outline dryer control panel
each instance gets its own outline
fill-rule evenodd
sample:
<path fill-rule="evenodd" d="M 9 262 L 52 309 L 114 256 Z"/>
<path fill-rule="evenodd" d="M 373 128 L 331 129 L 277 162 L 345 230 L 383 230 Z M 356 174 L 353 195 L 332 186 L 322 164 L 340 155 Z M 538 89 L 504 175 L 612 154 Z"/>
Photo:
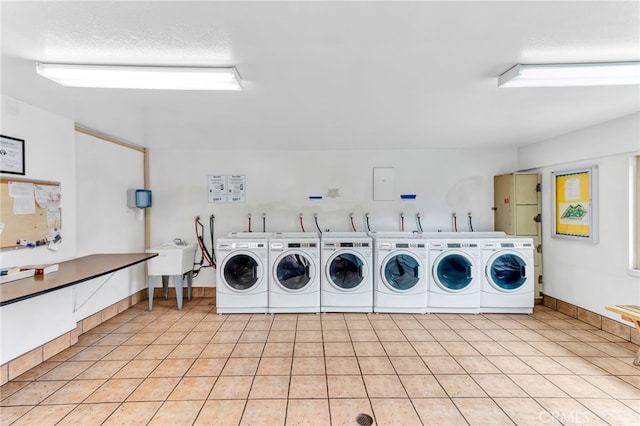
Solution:
<path fill-rule="evenodd" d="M 525 242 L 487 242 L 483 244 L 483 249 L 493 249 L 514 248 L 529 248 L 533 249 L 533 243 Z"/>
<path fill-rule="evenodd" d="M 440 250 L 449 249 L 454 249 L 479 248 L 479 243 L 463 242 L 458 242 L 454 243 L 450 242 L 434 242 L 430 244 L 430 249 L 442 249 Z"/>
<path fill-rule="evenodd" d="M 291 242 L 287 243 L 279 242 L 272 242 L 270 246 L 272 250 L 281 250 L 295 248 L 317 248 L 318 244 L 314 242 Z"/>
<path fill-rule="evenodd" d="M 400 243 L 388 242 L 378 242 L 378 249 L 384 250 L 401 249 L 422 249 L 426 248 L 426 243 L 408 243 L 404 242 Z"/>
<path fill-rule="evenodd" d="M 330 248 L 351 248 L 366 247 L 370 247 L 370 243 L 368 242 L 325 242 L 323 246 L 323 247 Z"/>
<path fill-rule="evenodd" d="M 229 242 L 225 243 L 218 243 L 218 250 L 241 249 L 264 249 L 267 247 L 266 243 L 260 242 Z"/>

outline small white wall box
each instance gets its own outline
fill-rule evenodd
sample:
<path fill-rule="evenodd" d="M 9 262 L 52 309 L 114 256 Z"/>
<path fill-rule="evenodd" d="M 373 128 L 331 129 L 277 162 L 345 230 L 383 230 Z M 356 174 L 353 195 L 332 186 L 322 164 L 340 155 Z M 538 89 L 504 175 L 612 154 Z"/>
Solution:
<path fill-rule="evenodd" d="M 395 189 L 394 182 L 394 167 L 373 167 L 373 197 L 374 201 L 393 201 Z"/>
<path fill-rule="evenodd" d="M 127 191 L 127 206 L 130 208 L 136 208 L 143 209 L 148 208 L 152 206 L 152 191 L 145 189 L 131 189 Z"/>

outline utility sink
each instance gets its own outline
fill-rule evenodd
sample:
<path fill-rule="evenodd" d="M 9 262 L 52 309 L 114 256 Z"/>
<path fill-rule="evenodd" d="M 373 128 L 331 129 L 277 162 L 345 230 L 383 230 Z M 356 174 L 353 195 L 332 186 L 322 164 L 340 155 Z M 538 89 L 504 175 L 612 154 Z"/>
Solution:
<path fill-rule="evenodd" d="M 158 256 L 151 259 L 147 262 L 149 279 L 149 312 L 153 309 L 154 276 L 162 276 L 163 296 L 166 301 L 168 294 L 168 289 L 169 277 L 173 275 L 176 290 L 176 294 L 178 309 L 182 310 L 183 283 L 184 275 L 187 274 L 187 280 L 188 300 L 191 300 L 193 269 L 197 246 L 194 244 L 189 244 L 181 245 L 173 243 L 166 243 L 161 246 L 147 249 L 146 252 L 151 253 L 158 253 Z"/>
<path fill-rule="evenodd" d="M 153 258 L 148 261 L 148 275 L 174 275 L 187 273 L 192 270 L 195 259 L 195 255 L 197 246 L 195 244 L 179 245 L 172 243 L 166 243 L 161 246 L 147 249 L 146 252 L 158 253 L 158 256 Z"/>

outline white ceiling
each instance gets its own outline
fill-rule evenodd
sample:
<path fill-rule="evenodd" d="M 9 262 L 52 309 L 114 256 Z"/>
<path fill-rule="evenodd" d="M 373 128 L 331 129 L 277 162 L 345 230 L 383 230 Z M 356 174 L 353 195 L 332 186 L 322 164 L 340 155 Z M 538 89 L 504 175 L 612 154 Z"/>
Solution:
<path fill-rule="evenodd" d="M 9 2 L 1 1 L 2 46 L 2 93 L 69 117 L 88 127 L 147 146 L 258 149 L 400 149 L 526 145 L 640 110 L 639 86 L 572 88 L 498 89 L 496 77 L 516 63 L 623 61 L 640 60 L 640 1 L 589 1 L 573 2 L 509 1 L 319 2 L 301 1 L 275 2 L 149 1 Z M 244 80 L 243 92 L 181 92 L 63 88 L 36 75 L 35 61 L 83 63 L 194 65 L 235 65 Z"/>

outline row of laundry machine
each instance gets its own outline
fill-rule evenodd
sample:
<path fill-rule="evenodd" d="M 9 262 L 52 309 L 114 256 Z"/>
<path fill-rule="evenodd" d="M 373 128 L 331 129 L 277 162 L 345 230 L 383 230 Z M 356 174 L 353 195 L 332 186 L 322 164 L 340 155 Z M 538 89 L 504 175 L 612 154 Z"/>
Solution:
<path fill-rule="evenodd" d="M 218 313 L 290 313 L 323 312 L 450 313 L 531 313 L 534 305 L 534 248 L 532 238 L 512 237 L 500 232 L 446 233 L 397 233 L 325 232 L 320 236 L 315 233 L 251 233 L 231 233 L 217 240 L 218 259 L 216 301 Z"/>

